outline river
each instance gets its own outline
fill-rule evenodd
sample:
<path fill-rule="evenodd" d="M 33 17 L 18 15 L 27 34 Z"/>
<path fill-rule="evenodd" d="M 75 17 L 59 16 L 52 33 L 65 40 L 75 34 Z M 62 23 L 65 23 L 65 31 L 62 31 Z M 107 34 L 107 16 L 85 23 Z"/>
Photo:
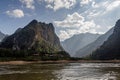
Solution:
<path fill-rule="evenodd" d="M 32 64 L 16 65 L 0 65 L 0 80 L 120 80 L 120 63 L 58 63 L 60 64 L 56 63 L 57 64 L 53 63 L 54 64 L 50 63 L 44 63 L 40 64 Z"/>

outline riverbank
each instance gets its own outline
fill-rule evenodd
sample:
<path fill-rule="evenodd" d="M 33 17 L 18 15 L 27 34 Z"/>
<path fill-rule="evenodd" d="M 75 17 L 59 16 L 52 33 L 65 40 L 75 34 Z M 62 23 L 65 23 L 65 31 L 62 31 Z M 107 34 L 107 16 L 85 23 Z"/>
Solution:
<path fill-rule="evenodd" d="M 75 61 L 67 60 L 59 60 L 57 61 L 2 61 L 1 60 L 0 65 L 8 65 L 6 64 L 13 65 L 22 65 L 27 64 L 40 63 L 120 63 L 120 60 L 79 60 Z"/>

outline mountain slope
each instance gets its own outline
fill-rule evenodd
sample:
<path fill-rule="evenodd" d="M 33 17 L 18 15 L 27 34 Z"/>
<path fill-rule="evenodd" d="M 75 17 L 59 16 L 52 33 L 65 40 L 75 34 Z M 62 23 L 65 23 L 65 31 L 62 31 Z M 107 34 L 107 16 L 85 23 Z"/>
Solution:
<path fill-rule="evenodd" d="M 118 20 L 115 25 L 114 30 L 112 34 L 108 39 L 109 40 L 105 41 L 103 45 L 95 51 L 93 53 L 91 56 L 93 59 L 100 59 L 104 60 L 115 59 L 120 59 L 120 20 Z"/>
<path fill-rule="evenodd" d="M 0 42 L 7 36 L 1 32 L 0 33 Z"/>
<path fill-rule="evenodd" d="M 55 33 L 55 31 L 52 23 L 47 24 L 36 21 L 38 20 L 34 20 L 32 21 L 28 24 L 28 25 L 21 29 L 21 28 L 19 29 L 13 34 L 9 36 L 1 42 L 1 43 L 0 47 L 2 48 L 16 50 L 31 50 L 35 53 L 56 53 L 60 51 L 64 51 L 60 44 L 60 43 L 59 39 Z"/>
<path fill-rule="evenodd" d="M 104 40 L 105 42 L 108 38 L 113 32 L 113 28 L 111 29 L 107 32 L 99 37 L 98 39 L 84 47 L 83 48 L 78 50 L 74 56 L 77 57 L 83 57 L 90 54 L 104 43 Z"/>
<path fill-rule="evenodd" d="M 72 57 L 74 55 L 76 51 L 82 48 L 88 44 L 96 40 L 100 35 L 99 34 L 85 33 L 81 33 L 83 34 L 75 35 L 72 37 L 62 42 L 62 45 L 66 52 L 67 51 Z"/>

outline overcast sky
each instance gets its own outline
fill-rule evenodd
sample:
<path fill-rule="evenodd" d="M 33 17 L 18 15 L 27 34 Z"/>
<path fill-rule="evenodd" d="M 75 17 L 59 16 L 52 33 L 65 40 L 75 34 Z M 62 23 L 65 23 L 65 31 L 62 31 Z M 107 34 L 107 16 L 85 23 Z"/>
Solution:
<path fill-rule="evenodd" d="M 120 18 L 120 0 L 0 0 L 0 31 L 1 31 L 6 34 L 10 34 L 14 33 L 15 30 L 20 27 L 23 27 L 28 24 L 31 20 L 36 19 L 39 21 L 49 23 L 53 23 L 55 27 L 57 35 L 59 36 L 61 41 L 66 39 L 70 37 L 75 34 L 90 32 L 91 33 L 104 33 L 114 26 L 115 22 Z"/>

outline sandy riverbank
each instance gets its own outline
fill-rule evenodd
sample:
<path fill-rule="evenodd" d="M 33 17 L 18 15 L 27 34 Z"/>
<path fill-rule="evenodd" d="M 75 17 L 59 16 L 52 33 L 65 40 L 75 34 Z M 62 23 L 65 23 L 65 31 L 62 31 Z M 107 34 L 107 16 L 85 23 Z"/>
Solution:
<path fill-rule="evenodd" d="M 65 60 L 59 60 L 57 61 L 6 61 L 0 62 L 0 65 L 7 65 L 5 64 L 14 65 L 22 65 L 26 64 L 39 63 L 120 63 L 120 60 L 79 60 L 75 61 Z"/>

